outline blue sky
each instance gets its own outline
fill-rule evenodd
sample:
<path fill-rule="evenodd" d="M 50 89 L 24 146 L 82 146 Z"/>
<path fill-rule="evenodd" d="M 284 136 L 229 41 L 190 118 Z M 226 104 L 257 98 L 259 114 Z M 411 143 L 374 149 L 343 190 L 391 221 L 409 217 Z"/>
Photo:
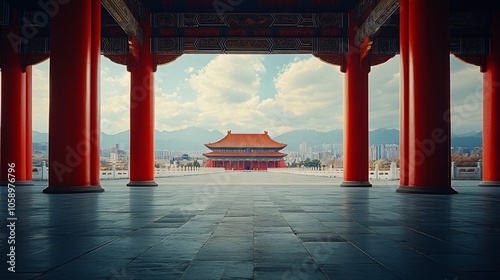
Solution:
<path fill-rule="evenodd" d="M 329 65 L 310 55 L 209 55 L 193 54 L 182 56 L 170 64 L 159 66 L 155 76 L 156 130 L 169 131 L 194 126 L 212 130 L 242 132 L 259 132 L 267 130 L 274 136 L 295 129 L 313 129 L 324 131 L 343 128 L 343 76 L 338 66 Z M 452 127 L 454 134 L 480 130 L 482 125 L 482 75 L 477 67 L 464 64 L 451 56 L 452 81 Z M 115 64 L 103 56 L 101 62 L 101 128 L 104 133 L 113 134 L 129 129 L 129 74 L 124 66 Z M 370 75 L 370 129 L 385 128 L 399 128 L 399 55 L 386 63 L 372 68 Z M 42 132 L 48 132 L 48 78 L 50 61 L 34 66 L 33 89 L 33 129 Z"/>

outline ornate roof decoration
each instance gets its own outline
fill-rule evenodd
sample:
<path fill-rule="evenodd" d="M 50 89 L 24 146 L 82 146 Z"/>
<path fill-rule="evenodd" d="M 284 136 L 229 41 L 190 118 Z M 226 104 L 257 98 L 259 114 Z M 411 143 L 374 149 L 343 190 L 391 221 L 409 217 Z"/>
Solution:
<path fill-rule="evenodd" d="M 228 131 L 227 135 L 219 141 L 212 143 L 205 144 L 205 146 L 211 149 L 216 148 L 270 148 L 281 149 L 287 146 L 287 144 L 277 142 L 270 138 L 267 131 L 262 134 L 239 134 Z"/>

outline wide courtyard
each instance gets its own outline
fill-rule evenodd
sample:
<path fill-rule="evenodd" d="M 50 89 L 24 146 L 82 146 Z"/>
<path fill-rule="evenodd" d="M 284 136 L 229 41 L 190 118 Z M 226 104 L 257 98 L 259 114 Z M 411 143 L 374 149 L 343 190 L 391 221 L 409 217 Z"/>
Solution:
<path fill-rule="evenodd" d="M 341 179 L 276 173 L 235 171 L 230 172 L 179 177 L 157 178 L 157 188 L 126 187 L 127 180 L 102 180 L 104 193 L 70 194 L 42 194 L 47 182 L 38 182 L 34 187 L 18 187 L 16 193 L 15 250 L 15 274 L 8 271 L 7 256 L 11 249 L 7 237 L 12 234 L 5 219 L 1 234 L 1 279 L 371 279 L 500 279 L 500 188 L 477 187 L 478 181 L 453 181 L 453 187 L 459 194 L 451 195 L 396 194 L 399 181 L 372 181 L 372 188 L 341 188 Z M 7 188 L 0 188 L 2 217 L 7 217 Z"/>

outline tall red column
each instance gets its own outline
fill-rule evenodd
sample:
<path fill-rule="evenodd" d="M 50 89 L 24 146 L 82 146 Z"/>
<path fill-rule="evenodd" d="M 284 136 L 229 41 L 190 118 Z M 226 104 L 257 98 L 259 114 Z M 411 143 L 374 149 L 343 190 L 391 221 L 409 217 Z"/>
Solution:
<path fill-rule="evenodd" d="M 483 76 L 483 92 L 484 96 L 483 103 L 483 180 L 479 186 L 493 186 L 500 187 L 500 122 L 500 37 L 498 33 L 500 29 L 500 10 L 495 10 L 491 15 L 492 24 L 490 28 L 491 44 L 491 53 L 486 56 L 486 70 Z"/>
<path fill-rule="evenodd" d="M 346 58 L 346 72 L 344 76 L 344 144 L 344 173 L 342 187 L 372 187 L 368 180 L 369 172 L 369 156 L 368 151 L 369 141 L 368 98 L 368 74 L 370 70 L 369 58 L 367 58 L 361 61 L 360 53 L 360 49 L 355 45 L 354 40 L 357 28 L 354 22 L 354 13 L 352 10 L 349 15 L 350 24 L 349 31 L 349 49 Z"/>
<path fill-rule="evenodd" d="M 26 170 L 26 181 L 32 181 L 32 169 L 33 171 L 32 164 L 32 66 L 27 66 L 26 73 L 26 84 L 25 88 L 26 92 L 26 166 L 25 164 Z"/>
<path fill-rule="evenodd" d="M 91 55 L 90 62 L 91 60 L 90 79 L 90 154 L 90 184 L 93 186 L 100 186 L 100 56 L 101 34 L 101 0 L 92 0 L 92 15 L 91 32 L 92 36 L 91 43 Z"/>
<path fill-rule="evenodd" d="M 408 17 L 409 15 L 408 10 L 409 0 L 400 0 L 400 54 L 401 64 L 400 68 L 401 73 L 400 78 L 401 82 L 400 95 L 400 166 L 400 186 L 408 186 L 408 157 L 409 151 L 408 147 L 409 115 L 409 68 L 408 45 L 409 34 L 408 33 Z"/>
<path fill-rule="evenodd" d="M 22 56 L 19 51 L 19 46 L 10 43 L 8 36 L 14 34 L 20 35 L 19 28 L 6 26 L 2 28 L 1 41 L 1 52 L 2 56 L 1 75 L 1 142 L 1 153 L 0 157 L 1 161 L 1 177 L 2 185 L 7 185 L 9 177 L 9 168 L 13 166 L 14 170 L 10 174 L 15 176 L 15 185 L 30 185 L 31 182 L 26 173 L 26 114 L 26 75 L 23 70 Z M 11 21 L 16 22 L 17 18 Z"/>
<path fill-rule="evenodd" d="M 132 62 L 128 67 L 131 74 L 130 129 L 130 182 L 126 185 L 131 186 L 145 187 L 150 186 L 159 186 L 154 180 L 154 99 L 154 86 L 153 57 L 150 51 L 150 45 L 151 29 L 149 25 L 149 11 L 146 11 L 146 18 L 140 23 L 143 30 L 143 45 L 139 47 L 139 59 L 138 63 Z"/>
<path fill-rule="evenodd" d="M 449 0 L 436 1 L 432 0 L 421 0 L 417 1 L 409 1 L 408 34 L 408 58 L 410 71 L 409 76 L 409 88 L 408 165 L 408 186 L 400 186 L 397 192 L 444 194 L 457 193 L 451 188 L 450 173 L 450 79 L 449 40 Z"/>
<path fill-rule="evenodd" d="M 92 14 L 92 1 L 69 1 L 68 3 L 59 7 L 59 11 L 51 21 L 50 41 L 51 51 L 50 76 L 49 144 L 49 185 L 43 192 L 48 193 L 100 192 L 104 190 L 99 186 L 92 186 L 90 182 L 90 91 L 91 49 L 92 35 L 91 28 Z"/>

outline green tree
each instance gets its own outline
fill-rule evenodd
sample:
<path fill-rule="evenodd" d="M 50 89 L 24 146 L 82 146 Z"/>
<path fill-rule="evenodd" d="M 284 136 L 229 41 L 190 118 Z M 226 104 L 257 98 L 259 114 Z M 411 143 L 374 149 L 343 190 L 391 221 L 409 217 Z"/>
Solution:
<path fill-rule="evenodd" d="M 200 167 L 200 164 L 196 159 L 193 164 L 194 167 Z"/>
<path fill-rule="evenodd" d="M 306 167 L 319 167 L 320 165 L 320 160 L 317 159 L 313 160 L 312 160 L 308 158 L 303 162 L 303 165 Z"/>

